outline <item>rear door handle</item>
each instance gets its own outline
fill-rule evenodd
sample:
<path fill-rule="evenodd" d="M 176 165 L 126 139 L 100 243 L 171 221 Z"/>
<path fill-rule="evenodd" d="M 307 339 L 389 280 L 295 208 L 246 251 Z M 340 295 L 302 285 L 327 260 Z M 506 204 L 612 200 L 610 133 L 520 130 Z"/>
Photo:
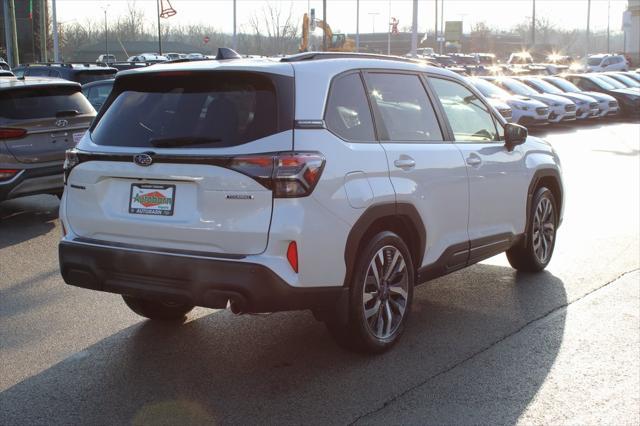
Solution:
<path fill-rule="evenodd" d="M 469 155 L 466 160 L 466 163 L 471 166 L 479 166 L 482 162 L 482 160 L 477 154 L 473 153 Z"/>
<path fill-rule="evenodd" d="M 399 168 L 405 170 L 411 169 L 415 167 L 415 160 L 409 157 L 405 156 L 402 156 L 404 157 L 395 160 L 393 165 Z"/>

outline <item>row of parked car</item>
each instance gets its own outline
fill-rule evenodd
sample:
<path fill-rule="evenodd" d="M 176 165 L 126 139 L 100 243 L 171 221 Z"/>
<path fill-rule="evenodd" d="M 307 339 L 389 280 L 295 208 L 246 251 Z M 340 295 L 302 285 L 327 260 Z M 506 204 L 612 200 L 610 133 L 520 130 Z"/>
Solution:
<path fill-rule="evenodd" d="M 467 78 L 507 120 L 527 126 L 537 126 L 570 121 L 591 119 L 620 114 L 635 116 L 640 115 L 640 74 L 633 72 L 611 72 L 609 73 L 569 74 L 558 76 L 536 76 L 502 77 L 488 76 Z"/>

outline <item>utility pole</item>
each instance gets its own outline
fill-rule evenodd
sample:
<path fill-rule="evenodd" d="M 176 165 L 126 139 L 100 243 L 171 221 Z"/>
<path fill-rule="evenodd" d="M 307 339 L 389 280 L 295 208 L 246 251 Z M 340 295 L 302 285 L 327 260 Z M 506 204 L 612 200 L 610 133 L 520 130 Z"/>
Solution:
<path fill-rule="evenodd" d="M 52 0 L 52 26 L 53 38 L 54 62 L 60 62 L 59 47 L 59 38 L 57 20 L 57 15 L 56 0 Z"/>
<path fill-rule="evenodd" d="M 40 20 L 39 24 L 40 26 L 40 37 L 41 57 L 41 61 L 48 62 L 47 41 L 47 15 L 46 11 L 47 7 L 47 0 L 40 0 L 40 12 L 39 16 Z"/>
<path fill-rule="evenodd" d="M 13 63 L 13 46 L 12 39 L 13 41 L 12 28 L 12 24 L 9 11 L 9 0 L 4 0 L 3 5 L 4 3 L 4 23 L 5 35 L 6 47 L 7 61 L 11 67 L 15 67 L 17 64 Z"/>
<path fill-rule="evenodd" d="M 611 52 L 610 45 L 610 0 L 608 0 L 608 9 L 607 20 L 608 18 L 607 25 L 607 53 L 609 53 Z"/>
<path fill-rule="evenodd" d="M 108 49 L 108 34 L 107 15 L 107 9 L 111 6 L 108 4 L 102 7 L 104 14 L 104 21 L 105 41 L 105 53 L 107 56 L 109 52 Z"/>
<path fill-rule="evenodd" d="M 535 11 L 535 0 L 533 0 L 532 22 L 532 28 L 531 41 L 531 45 L 532 49 L 534 47 L 536 42 L 535 35 L 536 18 Z"/>
<path fill-rule="evenodd" d="M 323 0 L 323 19 L 325 26 L 327 25 L 326 8 L 326 0 Z M 326 51 L 327 49 L 327 41 L 326 32 L 323 28 L 323 51 Z"/>
<path fill-rule="evenodd" d="M 356 0 L 356 52 L 359 52 L 360 39 L 359 28 L 359 14 L 360 16 L 359 0 Z"/>
<path fill-rule="evenodd" d="M 12 46 L 11 54 L 9 58 L 12 63 L 11 66 L 14 67 L 19 64 L 19 51 L 17 37 L 17 26 L 15 12 L 15 5 L 14 0 L 9 0 L 5 5 L 5 15 L 8 15 L 10 23 L 10 33 L 7 39 L 7 45 L 11 44 Z"/>
<path fill-rule="evenodd" d="M 590 16 L 591 4 L 591 0 L 586 0 L 588 1 L 587 16 L 586 37 L 585 58 L 588 58 L 589 53 L 590 31 Z"/>
<path fill-rule="evenodd" d="M 388 47 L 387 51 L 387 55 L 390 55 L 390 51 L 391 31 L 391 0 L 389 0 L 388 7 L 388 40 L 387 47 Z"/>
<path fill-rule="evenodd" d="M 434 32 L 435 42 L 435 46 L 437 49 L 438 37 L 438 0 L 435 0 L 435 27 Z"/>
<path fill-rule="evenodd" d="M 233 37 L 232 44 L 233 50 L 237 50 L 237 37 L 236 16 L 237 11 L 236 6 L 236 0 L 233 0 Z"/>
<path fill-rule="evenodd" d="M 162 48 L 161 33 L 160 12 L 160 0 L 156 0 L 157 8 L 157 15 L 158 35 L 158 50 L 159 50 L 158 54 L 162 56 Z"/>
<path fill-rule="evenodd" d="M 440 54 L 443 54 L 444 42 L 445 31 L 444 14 L 444 0 L 441 0 L 441 4 L 440 17 L 441 23 L 440 28 L 441 26 L 442 39 L 440 42 Z"/>
<path fill-rule="evenodd" d="M 371 17 L 372 15 L 372 33 L 375 33 L 375 18 L 378 14 L 379 16 L 379 12 L 370 12 L 368 13 Z"/>
<path fill-rule="evenodd" d="M 418 12 L 418 0 L 413 0 L 413 13 L 412 26 L 411 49 L 411 56 L 416 58 L 417 50 L 417 34 Z"/>

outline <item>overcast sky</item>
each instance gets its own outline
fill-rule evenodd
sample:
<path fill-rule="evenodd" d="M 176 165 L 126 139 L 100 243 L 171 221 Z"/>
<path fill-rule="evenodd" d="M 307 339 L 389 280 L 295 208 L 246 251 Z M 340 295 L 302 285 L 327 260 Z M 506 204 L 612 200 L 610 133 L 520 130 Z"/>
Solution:
<path fill-rule="evenodd" d="M 533 0 L 444 0 L 444 20 L 463 20 L 465 32 L 475 23 L 483 21 L 492 27 L 507 29 L 531 17 Z M 174 25 L 198 23 L 214 26 L 219 31 L 232 32 L 232 0 L 168 0 L 178 13 L 173 17 L 162 21 Z M 389 16 L 399 18 L 401 28 L 411 25 L 412 0 L 360 0 L 360 32 L 371 32 L 374 25 L 376 32 L 385 31 Z M 57 0 L 58 22 L 92 22 L 102 24 L 104 15 L 101 7 L 108 5 L 108 18 L 115 20 L 117 16 L 126 13 L 127 5 L 133 0 Z M 586 29 L 587 11 L 587 0 L 536 0 L 536 16 L 548 18 L 555 26 L 571 29 Z M 356 32 L 356 0 L 327 0 L 327 20 L 334 31 L 352 33 Z M 322 18 L 322 0 L 268 0 L 272 5 L 277 5 L 286 10 L 292 8 L 294 17 L 300 20 L 309 7 L 316 9 L 316 17 Z M 242 31 L 252 14 L 260 11 L 267 0 L 237 0 L 237 19 L 238 31 Z M 608 0 L 591 0 L 591 29 L 595 31 L 606 29 Z M 421 32 L 434 27 L 435 0 L 419 0 L 418 28 Z M 611 31 L 620 31 L 622 15 L 627 5 L 627 0 L 610 0 Z M 145 21 L 150 30 L 156 19 L 156 0 L 135 0 L 136 7 L 144 11 Z"/>

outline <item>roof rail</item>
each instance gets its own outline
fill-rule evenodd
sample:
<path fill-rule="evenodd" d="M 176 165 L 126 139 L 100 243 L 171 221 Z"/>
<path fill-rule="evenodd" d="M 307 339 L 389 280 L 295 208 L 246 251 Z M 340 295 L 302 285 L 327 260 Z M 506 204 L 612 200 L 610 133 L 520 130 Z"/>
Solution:
<path fill-rule="evenodd" d="M 313 60 L 346 58 L 359 59 L 377 59 L 413 63 L 425 63 L 431 65 L 436 65 L 429 61 L 413 58 L 390 55 L 367 53 L 343 52 L 317 52 L 307 52 L 286 56 L 280 59 L 281 62 L 297 62 Z"/>

